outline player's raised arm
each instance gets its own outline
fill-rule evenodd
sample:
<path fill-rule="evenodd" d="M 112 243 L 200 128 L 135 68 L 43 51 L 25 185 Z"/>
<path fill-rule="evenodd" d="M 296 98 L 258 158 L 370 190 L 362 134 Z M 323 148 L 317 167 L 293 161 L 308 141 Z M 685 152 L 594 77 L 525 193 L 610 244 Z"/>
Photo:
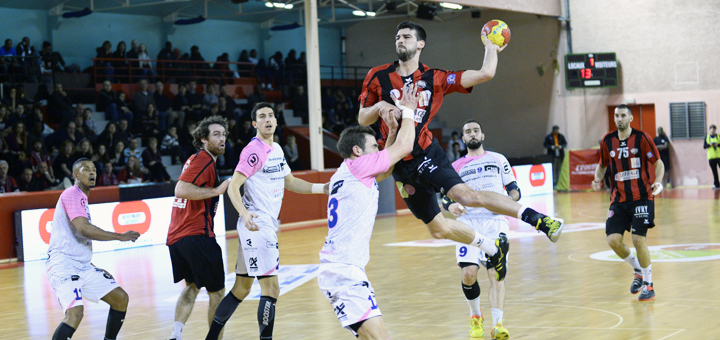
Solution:
<path fill-rule="evenodd" d="M 406 156 L 412 151 L 415 138 L 415 129 L 414 114 L 419 99 L 416 86 L 413 84 L 403 86 L 403 94 L 401 99 L 397 99 L 392 95 L 397 107 L 402 110 L 402 119 L 398 133 L 395 142 L 387 148 L 390 158 L 390 163 L 394 164 Z"/>
<path fill-rule="evenodd" d="M 368 107 L 364 107 L 360 108 L 359 113 L 358 121 L 360 125 L 367 126 L 372 124 L 376 122 L 379 117 L 390 112 L 396 113 L 399 109 L 394 105 L 387 102 L 381 100 L 373 105 Z"/>
<path fill-rule="evenodd" d="M 504 49 L 507 45 L 500 47 L 491 42 L 484 32 L 482 35 L 482 40 L 485 47 L 485 54 L 482 68 L 479 70 L 468 70 L 463 73 L 461 80 L 461 85 L 466 88 L 468 88 L 490 80 L 495 76 L 498 60 L 498 53 Z"/>
<path fill-rule="evenodd" d="M 327 194 L 329 187 L 329 183 L 314 183 L 308 182 L 302 179 L 294 177 L 291 173 L 284 177 L 284 182 L 285 188 L 291 191 L 302 194 Z"/>
<path fill-rule="evenodd" d="M 100 241 L 110 241 L 114 240 L 125 241 L 135 241 L 140 235 L 137 231 L 128 231 L 121 234 L 113 232 L 108 232 L 91 224 L 87 218 L 79 216 L 73 219 L 72 223 L 81 235 L 89 239 Z"/>

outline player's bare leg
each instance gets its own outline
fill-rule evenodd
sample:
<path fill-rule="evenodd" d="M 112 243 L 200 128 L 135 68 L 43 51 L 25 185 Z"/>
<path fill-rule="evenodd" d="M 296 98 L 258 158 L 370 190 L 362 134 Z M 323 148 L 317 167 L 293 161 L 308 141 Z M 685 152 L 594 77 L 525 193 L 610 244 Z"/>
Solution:
<path fill-rule="evenodd" d="M 366 340 L 389 340 L 390 338 L 386 331 L 384 323 L 382 316 L 378 316 L 365 320 L 357 332 L 359 336 L 359 339 Z"/>
<path fill-rule="evenodd" d="M 496 274 L 494 268 L 491 268 L 487 270 L 490 285 L 489 290 L 489 301 L 491 308 L 491 312 L 493 323 L 493 329 L 491 332 L 492 339 L 509 339 L 509 332 L 503 327 L 504 321 L 504 304 L 506 292 L 504 281 L 500 282 L 496 280 Z"/>
<path fill-rule="evenodd" d="M 478 266 L 474 264 L 461 268 L 462 282 L 462 289 L 470 308 L 471 315 L 470 320 L 470 336 L 473 338 L 484 338 L 483 319 L 483 315 L 480 308 L 480 288 L 477 280 Z"/>
<path fill-rule="evenodd" d="M 70 339 L 76 330 L 80 323 L 83 317 L 83 313 L 84 307 L 81 305 L 70 308 L 66 310 L 64 319 L 56 329 L 53 335 L 52 340 L 65 340 Z"/>
<path fill-rule="evenodd" d="M 221 300 L 214 313 L 210 316 L 211 320 L 210 329 L 206 337 L 206 340 L 214 340 L 222 338 L 223 328 L 226 323 L 235 311 L 238 305 L 246 298 L 250 291 L 255 278 L 236 275 L 236 280 L 230 292 Z"/>
<path fill-rule="evenodd" d="M 438 239 L 447 239 L 466 244 L 478 247 L 485 252 L 489 256 L 493 266 L 495 267 L 498 273 L 498 280 L 503 281 L 506 274 L 506 256 L 509 249 L 509 242 L 503 233 L 500 238 L 495 240 L 487 238 L 481 234 L 476 232 L 463 223 L 456 220 L 445 218 L 440 212 L 427 226 L 432 236 Z"/>
<path fill-rule="evenodd" d="M 116 338 L 124 322 L 125 317 L 129 300 L 129 296 L 122 288 L 118 287 L 113 290 L 101 299 L 110 305 L 106 327 L 105 339 L 111 340 Z"/>
<path fill-rule="evenodd" d="M 199 290 L 193 282 L 185 286 L 178 299 L 175 312 L 175 317 L 173 325 L 173 330 L 170 339 L 180 340 L 182 335 L 182 330 L 190 315 L 193 309 L 195 300 L 199 292 Z"/>
<path fill-rule="evenodd" d="M 646 243 L 646 237 L 638 235 L 632 235 L 632 240 L 636 250 L 639 263 L 640 263 L 643 279 L 641 291 L 639 298 L 640 301 L 645 301 L 654 299 L 655 295 L 652 278 L 652 266 L 650 253 Z"/>
<path fill-rule="evenodd" d="M 614 233 L 606 236 L 607 241 L 612 250 L 622 259 L 627 258 L 631 253 L 629 248 L 623 241 L 623 234 Z"/>
<path fill-rule="evenodd" d="M 559 219 L 549 217 L 534 210 L 528 207 L 524 207 L 518 203 L 504 196 L 497 193 L 486 191 L 477 191 L 473 189 L 465 183 L 461 183 L 452 187 L 447 193 L 448 197 L 466 207 L 483 207 L 495 213 L 520 219 L 546 234 L 552 242 L 557 242 L 563 229 L 563 221 Z"/>

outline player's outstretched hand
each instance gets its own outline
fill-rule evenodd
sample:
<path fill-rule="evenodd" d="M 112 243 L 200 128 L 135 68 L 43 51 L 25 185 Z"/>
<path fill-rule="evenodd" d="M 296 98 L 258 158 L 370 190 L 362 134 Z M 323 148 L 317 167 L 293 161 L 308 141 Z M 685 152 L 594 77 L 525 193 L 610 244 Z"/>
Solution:
<path fill-rule="evenodd" d="M 381 117 L 387 126 L 389 130 L 389 134 L 396 134 L 398 127 L 398 120 L 401 116 L 401 111 L 397 108 L 393 106 L 393 109 L 385 113 L 381 113 Z"/>
<path fill-rule="evenodd" d="M 248 211 L 247 213 L 242 216 L 245 226 L 249 231 L 258 231 L 259 227 L 254 223 L 253 219 L 258 217 L 258 215 Z"/>
<path fill-rule="evenodd" d="M 602 181 L 598 181 L 594 180 L 592 182 L 592 187 L 594 191 L 598 191 L 602 189 L 603 185 Z"/>
<path fill-rule="evenodd" d="M 651 187 L 653 190 L 652 194 L 655 196 L 659 195 L 662 191 L 663 189 L 663 185 L 660 183 L 658 182 L 654 182 Z"/>
<path fill-rule="evenodd" d="M 508 45 L 503 45 L 505 46 L 500 47 L 491 42 L 490 39 L 487 38 L 487 34 L 483 32 L 482 34 L 481 32 L 481 39 L 486 49 L 490 48 L 492 49 L 496 49 L 498 53 L 504 50 Z"/>
<path fill-rule="evenodd" d="M 398 99 L 392 92 L 391 97 L 395 103 L 398 108 L 406 108 L 410 109 L 414 111 L 417 107 L 419 99 L 417 88 L 415 84 L 404 84 L 403 89 L 402 98 Z"/>
<path fill-rule="evenodd" d="M 122 241 L 130 241 L 135 242 L 139 237 L 141 234 L 135 231 L 128 231 L 121 234 L 119 234 L 119 240 Z"/>
<path fill-rule="evenodd" d="M 449 212 L 456 217 L 460 217 L 462 215 L 467 213 L 466 209 L 460 204 L 458 203 L 452 203 L 448 208 Z"/>
<path fill-rule="evenodd" d="M 219 185 L 219 186 L 215 188 L 216 192 L 216 196 L 218 196 L 225 193 L 230 183 L 231 179 L 229 178 L 228 178 Z"/>
<path fill-rule="evenodd" d="M 391 114 L 393 116 L 397 119 L 400 119 L 401 115 L 401 111 L 394 105 L 384 101 L 380 101 L 377 105 L 381 105 L 380 109 L 379 110 L 379 117 L 382 118 Z"/>

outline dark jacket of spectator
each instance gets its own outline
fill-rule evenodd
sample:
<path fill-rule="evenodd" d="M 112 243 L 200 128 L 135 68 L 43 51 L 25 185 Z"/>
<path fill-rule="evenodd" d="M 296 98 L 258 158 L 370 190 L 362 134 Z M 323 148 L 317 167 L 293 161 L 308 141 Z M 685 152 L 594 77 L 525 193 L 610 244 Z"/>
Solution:
<path fill-rule="evenodd" d="M 116 102 L 117 98 L 116 92 L 112 90 L 108 91 L 102 90 L 98 92 L 96 107 L 97 112 L 104 112 L 108 106 Z"/>

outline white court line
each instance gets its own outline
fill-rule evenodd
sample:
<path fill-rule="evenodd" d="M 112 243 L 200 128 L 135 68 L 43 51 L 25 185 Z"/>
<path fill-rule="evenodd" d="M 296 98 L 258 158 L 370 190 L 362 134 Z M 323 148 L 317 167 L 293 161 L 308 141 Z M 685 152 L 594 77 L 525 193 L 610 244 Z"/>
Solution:
<path fill-rule="evenodd" d="M 560 307 L 573 308 L 592 310 L 596 311 L 603 312 L 613 315 L 619 318 L 619 322 L 613 326 L 608 329 L 613 329 L 618 326 L 622 324 L 624 322 L 624 318 L 620 315 L 609 311 L 600 309 L 585 307 L 562 305 L 545 304 L 525 303 L 518 302 L 514 304 L 529 305 L 550 306 Z"/>
<path fill-rule="evenodd" d="M 669 338 L 686 330 L 687 329 L 682 329 L 678 331 L 662 338 L 657 340 L 663 340 Z"/>

